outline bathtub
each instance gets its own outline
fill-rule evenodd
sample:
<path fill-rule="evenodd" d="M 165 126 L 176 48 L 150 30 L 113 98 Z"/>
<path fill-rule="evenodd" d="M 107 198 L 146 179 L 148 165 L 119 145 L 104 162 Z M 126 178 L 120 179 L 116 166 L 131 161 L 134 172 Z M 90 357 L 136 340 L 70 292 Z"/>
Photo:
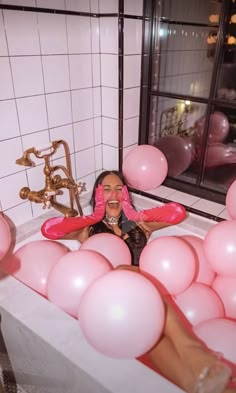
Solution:
<path fill-rule="evenodd" d="M 183 391 L 135 359 L 129 360 L 112 359 L 97 352 L 87 343 L 80 329 L 79 322 L 27 287 L 12 277 L 1 275 L 0 280 L 0 309 L 2 334 L 17 384 L 26 392 L 41 393 L 149 393 L 157 392 L 164 393 L 177 393 Z M 189 234 L 204 237 L 206 232 L 214 223 L 196 216 L 190 215 L 186 221 L 176 226 L 163 229 L 151 236 L 160 236 Z M 30 241 L 42 239 L 42 235 L 38 232 L 39 222 L 36 218 L 33 223 L 25 225 L 25 228 L 34 228 L 34 233 L 23 233 L 23 227 L 18 233 L 17 242 L 15 250 Z M 153 205 L 147 198 L 137 198 L 135 202 L 136 206 L 141 208 Z M 79 241 L 63 241 L 72 250 L 79 249 Z M 89 212 L 89 207 L 84 208 L 85 215 Z"/>

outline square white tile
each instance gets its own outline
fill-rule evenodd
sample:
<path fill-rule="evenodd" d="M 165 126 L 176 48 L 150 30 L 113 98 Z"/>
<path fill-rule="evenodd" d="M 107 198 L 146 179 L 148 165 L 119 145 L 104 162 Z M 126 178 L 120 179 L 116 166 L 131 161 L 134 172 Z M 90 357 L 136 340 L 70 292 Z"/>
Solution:
<path fill-rule="evenodd" d="M 101 57 L 101 82 L 102 86 L 118 88 L 118 77 L 119 79 L 118 70 L 118 57 L 117 55 L 109 54 L 102 54 Z"/>
<path fill-rule="evenodd" d="M 45 96 L 40 94 L 39 96 L 35 96 L 17 99 L 17 106 L 18 112 L 21 131 L 21 134 L 25 134 L 47 129 L 48 127 Z"/>
<path fill-rule="evenodd" d="M 141 55 L 131 55 L 127 56 L 124 56 L 124 88 L 127 89 L 125 88 L 137 87 L 141 85 Z"/>
<path fill-rule="evenodd" d="M 21 188 L 28 185 L 26 174 L 24 170 L 20 172 L 0 179 L 0 198 L 3 211 L 4 210 L 11 208 L 22 203 L 24 201 L 20 198 L 19 193 L 21 189 Z"/>
<path fill-rule="evenodd" d="M 53 128 L 49 129 L 50 140 L 53 141 L 59 140 L 63 140 L 68 144 L 70 153 L 74 153 L 74 144 L 73 131 L 72 124 L 67 124 L 69 125 Z M 63 145 L 61 145 L 53 156 L 55 158 L 57 158 L 65 155 L 65 153 Z"/>
<path fill-rule="evenodd" d="M 109 54 L 118 54 L 118 18 L 116 17 L 101 17 L 100 20 L 100 35 L 101 53 Z"/>
<path fill-rule="evenodd" d="M 124 119 L 127 119 L 133 117 L 139 116 L 140 100 L 140 88 L 131 88 L 129 89 L 125 89 L 124 92 L 124 100 L 123 107 Z"/>
<path fill-rule="evenodd" d="M 95 146 L 95 169 L 96 171 L 101 170 L 103 166 L 102 155 L 102 145 L 99 145 Z"/>
<path fill-rule="evenodd" d="M 102 117 L 102 143 L 108 145 L 118 148 L 118 120 L 104 117 Z"/>
<path fill-rule="evenodd" d="M 141 54 L 142 52 L 142 20 L 134 19 L 124 19 L 124 53 L 125 55 L 132 54 Z"/>
<path fill-rule="evenodd" d="M 32 217 L 31 203 L 29 202 L 21 201 L 23 202 L 19 205 L 5 211 L 4 214 L 8 217 L 13 221 L 15 226 L 18 226 L 32 219 L 33 215 Z"/>
<path fill-rule="evenodd" d="M 0 145 L 0 178 L 6 176 L 22 171 L 22 166 L 16 164 L 15 161 L 22 156 L 22 151 L 21 140 L 20 136 L 15 138 L 9 139 L 1 142 Z"/>
<path fill-rule="evenodd" d="M 133 148 L 137 146 L 137 144 L 133 145 L 131 145 L 123 149 L 123 161 L 127 155 L 131 150 Z"/>
<path fill-rule="evenodd" d="M 175 191 L 174 193 L 169 196 L 168 197 L 169 200 L 176 202 L 181 203 L 187 206 L 192 206 L 192 205 L 200 200 L 200 198 L 194 196 L 189 194 L 184 193 L 179 191 Z"/>
<path fill-rule="evenodd" d="M 70 55 L 69 57 L 70 77 L 71 85 L 71 89 L 76 89 L 92 87 L 92 59 L 91 54 L 82 54 L 78 55 Z"/>
<path fill-rule="evenodd" d="M 66 8 L 67 10 L 81 12 L 90 12 L 90 1 L 88 0 L 65 0 Z"/>
<path fill-rule="evenodd" d="M 143 14 L 143 0 L 124 0 L 124 13 L 127 14 L 131 15 L 142 16 Z"/>
<path fill-rule="evenodd" d="M 133 117 L 133 118 L 125 120 L 124 119 L 123 126 L 123 147 L 126 147 L 134 144 L 138 144 L 139 134 L 139 117 Z"/>
<path fill-rule="evenodd" d="M 2 140 L 18 136 L 20 134 L 18 121 L 16 108 L 16 104 L 15 100 L 2 100 L 4 101 L 0 101 L 0 120 L 1 118 L 0 125 L 0 140 Z"/>
<path fill-rule="evenodd" d="M 149 193 L 153 195 L 168 199 L 170 195 L 171 195 L 176 192 L 175 190 L 162 185 L 159 186 L 159 187 L 153 190 L 149 190 Z"/>
<path fill-rule="evenodd" d="M 72 110 L 73 122 L 89 119 L 93 118 L 93 96 L 92 89 L 88 88 L 90 89 L 87 89 L 75 90 L 71 92 L 72 98 Z"/>
<path fill-rule="evenodd" d="M 118 119 L 118 95 L 119 93 L 118 89 L 103 87 L 102 88 L 102 116 L 109 117 L 116 119 Z"/>
<path fill-rule="evenodd" d="M 99 12 L 102 13 L 118 13 L 118 0 L 99 0 Z"/>
<path fill-rule="evenodd" d="M 102 140 L 102 118 L 100 117 L 93 119 L 94 129 L 94 141 L 95 145 L 101 144 Z"/>
<path fill-rule="evenodd" d="M 39 149 L 46 146 L 49 146 L 50 142 L 49 136 L 49 132 L 47 130 L 21 136 L 23 137 L 22 138 L 23 149 L 26 150 L 32 147 L 34 147 L 37 149 Z M 34 154 L 30 154 L 30 157 L 32 161 L 33 161 L 35 165 L 40 165 L 44 164 L 44 160 L 41 158 L 37 158 Z"/>
<path fill-rule="evenodd" d="M 41 50 L 42 54 L 64 54 L 68 53 L 67 41 L 66 28 L 65 15 L 54 14 L 44 13 L 38 13 L 38 18 L 40 38 Z"/>
<path fill-rule="evenodd" d="M 219 215 L 225 210 L 225 206 L 221 204 L 216 203 L 208 200 L 202 199 L 200 199 L 200 200 L 190 206 L 193 207 L 195 209 L 206 212 L 210 214 L 218 216 Z"/>
<path fill-rule="evenodd" d="M 56 9 L 62 10 L 65 9 L 65 0 L 36 0 L 37 7 L 47 8 Z"/>
<path fill-rule="evenodd" d="M 41 160 L 41 164 L 37 166 L 27 169 L 27 173 L 28 183 L 29 188 L 33 191 L 37 191 L 44 188 L 45 186 L 45 176 L 43 172 L 44 165 L 43 160 Z"/>
<path fill-rule="evenodd" d="M 22 57 L 20 56 L 18 57 L 11 57 L 11 64 L 12 68 L 13 78 L 15 93 L 16 97 L 21 97 L 40 94 L 44 94 L 44 89 L 41 60 L 40 56 L 26 56 Z"/>
<path fill-rule="evenodd" d="M 91 27 L 91 46 L 92 52 L 93 54 L 98 53 L 100 53 L 100 18 L 92 18 L 90 19 Z"/>
<path fill-rule="evenodd" d="M 9 51 L 10 56 L 21 55 L 39 55 L 40 53 L 39 37 L 38 30 L 37 21 L 37 17 L 36 13 L 32 12 L 26 12 L 9 10 L 4 10 L 4 19 Z"/>
<path fill-rule="evenodd" d="M 83 16 L 74 16 L 66 16 L 67 26 L 68 45 L 68 49 L 70 54 L 91 53 L 91 35 L 90 18 Z"/>
<path fill-rule="evenodd" d="M 76 177 L 78 178 L 86 176 L 94 172 L 95 170 L 95 156 L 94 147 L 92 147 L 92 148 L 81 151 L 75 154 L 76 164 Z"/>
<path fill-rule="evenodd" d="M 11 73 L 9 58 L 5 57 L 0 57 L 0 70 L 1 68 L 0 77 L 0 87 L 1 85 L 0 94 L 0 99 L 2 100 L 7 99 L 14 98 L 14 93 L 12 80 Z"/>
<path fill-rule="evenodd" d="M 101 84 L 101 71 L 100 58 L 100 54 L 92 54 L 92 83 L 93 87 L 100 86 Z"/>
<path fill-rule="evenodd" d="M 91 13 L 98 13 L 99 11 L 99 0 L 90 0 L 90 7 Z"/>
<path fill-rule="evenodd" d="M 228 209 L 224 209 L 219 215 L 219 217 L 225 219 L 226 220 L 230 220 L 231 218 L 227 210 Z"/>
<path fill-rule="evenodd" d="M 93 123 L 93 119 L 83 121 L 74 123 L 74 134 L 75 148 L 75 152 L 77 152 L 94 146 L 94 134 Z"/>
<path fill-rule="evenodd" d="M 119 156 L 118 152 L 119 152 L 118 148 L 113 147 L 105 145 L 103 145 L 102 148 L 103 165 L 103 169 L 106 170 L 118 170 L 119 164 Z"/>
<path fill-rule="evenodd" d="M 101 89 L 100 87 L 96 87 L 92 89 L 93 91 L 93 116 L 96 117 L 100 117 L 101 115 Z"/>
<path fill-rule="evenodd" d="M 2 0 L 2 4 L 18 5 L 21 6 L 34 6 L 36 5 L 35 0 Z"/>
<path fill-rule="evenodd" d="M 0 56 L 8 56 L 7 41 L 6 43 L 5 29 L 3 21 L 3 13 L 4 12 L 0 11 Z M 1 5 L 1 1 L 0 3 Z"/>
<path fill-rule="evenodd" d="M 61 126 L 72 122 L 71 105 L 71 97 L 69 92 L 64 92 L 60 93 L 56 93 L 48 94 L 46 96 L 47 106 L 49 125 L 50 129 L 57 126 Z"/>
<path fill-rule="evenodd" d="M 46 93 L 50 93 L 69 90 L 70 88 L 69 72 L 68 55 L 55 55 L 53 56 L 42 56 L 43 70 L 44 75 L 45 91 Z"/>

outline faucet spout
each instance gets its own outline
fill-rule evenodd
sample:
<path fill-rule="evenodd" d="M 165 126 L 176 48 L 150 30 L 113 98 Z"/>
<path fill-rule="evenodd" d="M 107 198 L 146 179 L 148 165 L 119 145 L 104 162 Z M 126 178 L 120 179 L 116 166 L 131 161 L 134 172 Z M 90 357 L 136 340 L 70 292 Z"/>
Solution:
<path fill-rule="evenodd" d="M 78 215 L 78 213 L 76 209 L 72 208 L 70 208 L 66 206 L 55 201 L 51 201 L 51 207 L 55 208 L 57 210 L 62 213 L 65 217 L 74 217 Z"/>

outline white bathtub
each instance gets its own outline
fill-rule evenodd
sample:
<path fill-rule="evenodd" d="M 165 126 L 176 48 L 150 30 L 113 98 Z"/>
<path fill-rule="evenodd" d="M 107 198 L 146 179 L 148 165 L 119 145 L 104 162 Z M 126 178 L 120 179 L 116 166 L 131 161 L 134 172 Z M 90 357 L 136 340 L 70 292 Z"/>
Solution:
<path fill-rule="evenodd" d="M 17 383 L 24 388 L 26 392 L 41 393 L 150 393 L 158 392 L 163 393 L 176 393 L 183 391 L 136 360 L 117 360 L 104 356 L 93 349 L 84 338 L 79 326 L 79 322 L 56 307 L 51 303 L 12 277 L 2 275 L 0 281 L 0 308 L 2 332 Z M 203 237 L 208 228 L 215 223 L 190 216 L 185 223 L 156 232 L 155 236 L 193 234 Z M 16 249 L 28 242 L 38 239 L 42 239 L 42 235 L 38 232 L 33 235 L 21 241 L 16 245 Z M 79 247 L 79 243 L 75 241 L 64 241 L 73 251 Z"/>

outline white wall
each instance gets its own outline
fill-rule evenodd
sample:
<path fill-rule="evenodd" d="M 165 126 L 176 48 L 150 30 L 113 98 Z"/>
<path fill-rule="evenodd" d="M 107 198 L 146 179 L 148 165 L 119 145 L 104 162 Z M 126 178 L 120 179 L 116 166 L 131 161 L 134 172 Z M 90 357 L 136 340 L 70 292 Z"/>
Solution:
<path fill-rule="evenodd" d="M 118 106 L 118 17 L 96 17 L 10 10 L 2 9 L 0 13 L 0 179 L 0 208 L 17 226 L 45 212 L 40 205 L 23 200 L 19 196 L 19 191 L 24 185 L 33 190 L 40 190 L 44 185 L 43 160 L 35 159 L 35 168 L 28 168 L 15 164 L 15 160 L 23 155 L 23 151 L 33 146 L 37 148 L 48 144 L 51 140 L 64 139 L 69 143 L 74 178 L 87 183 L 87 189 L 91 188 L 97 174 L 103 169 L 118 169 L 118 121 L 119 117 Z M 124 146 L 128 147 L 138 143 L 138 133 L 142 21 L 125 18 L 124 23 Z M 118 0 L 82 0 L 78 1 L 66 0 L 1 0 L 0 4 L 8 4 L 43 7 L 98 13 L 118 13 Z M 125 14 L 142 15 L 142 1 L 125 0 Z M 55 163 L 65 164 L 63 151 L 60 149 L 53 158 Z"/>

